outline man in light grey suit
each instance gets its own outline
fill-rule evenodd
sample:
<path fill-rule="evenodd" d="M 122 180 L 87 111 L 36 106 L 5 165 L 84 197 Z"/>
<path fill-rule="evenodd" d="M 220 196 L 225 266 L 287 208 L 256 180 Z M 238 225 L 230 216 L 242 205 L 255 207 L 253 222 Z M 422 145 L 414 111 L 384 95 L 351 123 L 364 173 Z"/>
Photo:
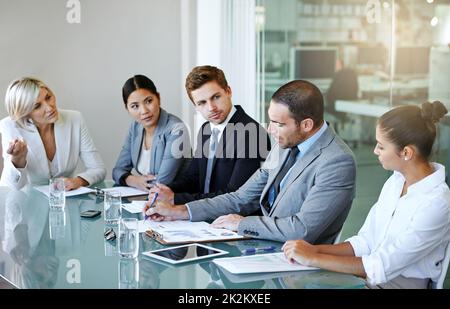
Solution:
<path fill-rule="evenodd" d="M 293 239 L 303 239 L 312 243 L 332 243 L 341 229 L 350 209 L 355 190 L 355 162 L 352 152 L 347 146 L 323 120 L 323 97 L 318 88 L 309 82 L 298 80 L 284 85 L 273 94 L 268 112 L 270 120 L 269 131 L 278 144 L 272 150 L 263 166 L 237 191 L 212 198 L 191 202 L 185 205 L 172 205 L 162 198 L 155 206 L 145 211 L 154 220 L 166 220 L 189 219 L 193 221 L 214 221 L 213 226 L 235 230 L 242 235 L 258 238 L 282 241 Z M 263 216 L 245 216 L 253 213 L 260 208 Z"/>

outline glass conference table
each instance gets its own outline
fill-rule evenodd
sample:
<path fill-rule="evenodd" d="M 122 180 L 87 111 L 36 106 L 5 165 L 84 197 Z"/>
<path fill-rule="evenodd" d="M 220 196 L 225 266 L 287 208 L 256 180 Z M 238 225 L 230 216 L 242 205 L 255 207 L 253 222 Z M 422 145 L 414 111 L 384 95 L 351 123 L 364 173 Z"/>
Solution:
<path fill-rule="evenodd" d="M 144 288 L 157 289 L 161 288 L 204 289 L 210 288 L 219 289 L 268 289 L 289 288 L 293 289 L 312 288 L 364 288 L 364 280 L 353 276 L 320 270 L 285 273 L 267 273 L 255 275 L 233 275 L 219 268 L 209 258 L 200 262 L 175 266 L 147 258 L 140 254 L 137 259 L 128 260 L 120 258 L 117 251 L 117 241 L 107 241 L 104 236 L 106 226 L 103 217 L 103 197 L 89 194 L 66 198 L 65 211 L 49 210 L 47 197 L 29 186 L 19 191 L 0 187 L 0 274 L 9 281 L 19 288 Z M 229 256 L 240 256 L 242 249 L 272 245 L 280 249 L 283 243 L 250 239 L 246 240 L 207 244 L 229 252 Z M 140 234 L 140 252 L 161 248 L 165 247 L 144 234 Z M 92 219 L 80 218 L 80 212 L 90 209 L 102 210 L 102 216 Z"/>

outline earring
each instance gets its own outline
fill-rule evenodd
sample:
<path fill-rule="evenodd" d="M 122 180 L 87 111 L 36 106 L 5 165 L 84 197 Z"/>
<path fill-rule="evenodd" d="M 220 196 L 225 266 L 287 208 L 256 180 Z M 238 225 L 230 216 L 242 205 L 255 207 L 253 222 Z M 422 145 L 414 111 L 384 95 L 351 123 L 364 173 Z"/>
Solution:
<path fill-rule="evenodd" d="M 403 159 L 406 161 L 409 159 L 406 157 Z"/>

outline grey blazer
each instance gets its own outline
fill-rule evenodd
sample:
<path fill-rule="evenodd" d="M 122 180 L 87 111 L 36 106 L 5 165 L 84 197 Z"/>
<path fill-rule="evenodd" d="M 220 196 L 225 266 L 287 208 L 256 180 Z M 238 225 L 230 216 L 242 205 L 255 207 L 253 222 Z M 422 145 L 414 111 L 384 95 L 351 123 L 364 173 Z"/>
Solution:
<path fill-rule="evenodd" d="M 153 137 L 150 164 L 150 174 L 158 174 L 157 181 L 164 184 L 171 183 L 179 171 L 185 169 L 191 156 L 191 149 L 188 130 L 182 121 L 177 117 L 167 112 L 161 108 L 159 121 Z M 112 173 L 115 183 L 121 185 L 126 185 L 125 178 L 131 174 L 132 169 L 137 167 L 138 162 L 144 135 L 144 129 L 142 125 L 135 121 L 133 121 L 130 127 L 126 138 Z"/>
<path fill-rule="evenodd" d="M 341 229 L 350 209 L 355 191 L 355 180 L 356 168 L 353 154 L 346 144 L 337 136 L 332 128 L 329 127 L 294 166 L 270 210 L 262 208 L 262 202 L 273 182 L 289 152 L 276 145 L 269 155 L 266 161 L 239 190 L 210 199 L 206 199 L 188 203 L 192 221 L 212 220 L 222 215 L 231 214 L 249 215 L 260 208 L 263 216 L 249 216 L 242 219 L 238 227 L 239 234 L 256 238 L 284 241 L 295 239 L 303 239 L 312 243 L 332 243 Z"/>

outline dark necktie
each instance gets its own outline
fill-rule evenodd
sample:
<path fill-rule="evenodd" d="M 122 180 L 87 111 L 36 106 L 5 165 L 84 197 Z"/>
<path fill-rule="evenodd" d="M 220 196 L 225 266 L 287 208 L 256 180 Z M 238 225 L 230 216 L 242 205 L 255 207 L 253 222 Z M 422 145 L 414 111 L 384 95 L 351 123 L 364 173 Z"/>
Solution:
<path fill-rule="evenodd" d="M 216 150 L 218 142 L 218 136 L 220 132 L 217 128 L 214 128 L 211 135 L 210 140 L 210 144 L 208 157 L 206 174 L 205 179 L 204 193 L 209 193 L 211 176 L 212 172 L 213 163 Z"/>
<path fill-rule="evenodd" d="M 274 199 L 275 200 L 280 190 L 280 184 L 288 172 L 296 162 L 296 158 L 299 152 L 298 146 L 294 146 L 296 147 L 291 148 L 289 156 L 284 165 L 276 177 L 273 184 L 275 190 L 275 194 Z"/>

